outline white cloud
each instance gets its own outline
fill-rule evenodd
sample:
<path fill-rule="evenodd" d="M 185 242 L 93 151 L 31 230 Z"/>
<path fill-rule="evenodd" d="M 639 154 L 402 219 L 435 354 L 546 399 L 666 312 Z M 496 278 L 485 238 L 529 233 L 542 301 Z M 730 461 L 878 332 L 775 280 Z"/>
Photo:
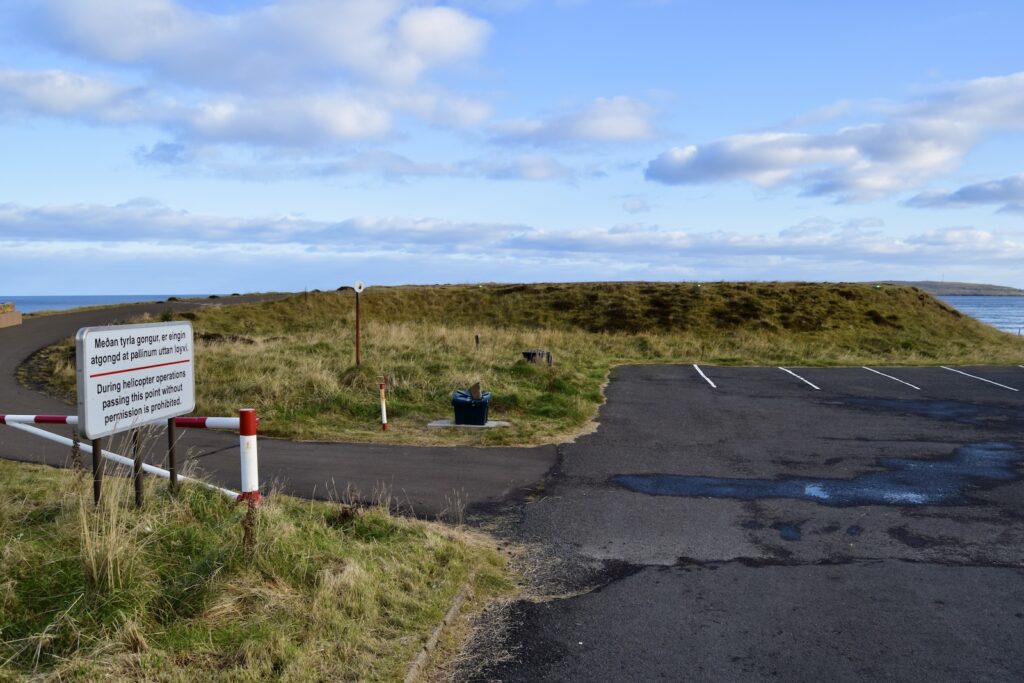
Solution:
<path fill-rule="evenodd" d="M 19 101 L 22 107 L 53 114 L 78 114 L 84 112 L 112 111 L 118 100 L 126 94 L 125 90 L 102 80 L 61 70 L 47 70 L 34 72 L 0 69 L 0 93 L 5 96 L 0 102 L 0 107 L 12 100 Z"/>
<path fill-rule="evenodd" d="M 156 127 L 172 138 L 170 145 L 229 144 L 300 148 L 309 154 L 333 154 L 351 142 L 392 136 L 401 117 L 411 117 L 435 126 L 461 128 L 481 126 L 492 114 L 489 104 L 469 94 L 454 92 L 425 80 L 432 70 L 461 67 L 484 51 L 490 31 L 489 24 L 458 9 L 417 0 L 270 0 L 249 5 L 233 4 L 223 12 L 206 11 L 201 4 L 172 0 L 48 0 L 13 9 L 7 22 L 27 13 L 31 20 L 21 22 L 24 40 L 65 53 L 57 59 L 73 68 L 35 70 L 0 68 L 0 113 L 55 117 L 95 125 Z"/>
<path fill-rule="evenodd" d="M 569 265 L 572 272 L 592 278 L 614 273 L 636 278 L 658 274 L 667 278 L 714 272 L 719 277 L 795 277 L 800 274 L 817 279 L 855 278 L 860 279 L 923 276 L 935 270 L 975 269 L 981 279 L 991 280 L 994 273 L 1019 273 L 1019 261 L 1024 258 L 1024 234 L 964 227 L 929 230 L 900 238 L 877 229 L 878 219 L 856 219 L 840 223 L 819 216 L 774 233 L 744 234 L 734 232 L 669 229 L 641 223 L 559 230 L 519 224 L 450 221 L 436 218 L 358 217 L 329 222 L 288 215 L 259 219 L 206 216 L 175 210 L 152 200 L 140 199 L 115 206 L 77 205 L 26 207 L 14 204 L 0 204 L 0 243 L 63 257 L 70 243 L 88 244 L 92 250 L 166 252 L 199 245 L 201 250 L 234 255 L 241 263 L 249 253 L 310 254 L 309 258 L 353 258 L 367 254 L 390 253 L 433 263 L 449 263 L 450 255 L 503 266 L 470 279 L 504 279 L 542 266 Z M 409 281 L 399 273 L 396 281 Z"/>
<path fill-rule="evenodd" d="M 635 214 L 649 211 L 651 207 L 645 198 L 637 196 L 628 196 L 623 200 L 622 208 L 625 212 Z"/>
<path fill-rule="evenodd" d="M 1024 72 L 970 81 L 895 108 L 887 120 L 839 128 L 836 132 L 820 134 L 769 132 L 732 136 L 700 145 L 671 148 L 647 164 L 646 179 L 672 185 L 741 180 L 768 187 L 786 184 L 798 186 L 805 195 L 831 195 L 843 200 L 871 199 L 918 186 L 935 176 L 953 170 L 984 136 L 1008 130 L 1024 129 Z"/>
<path fill-rule="evenodd" d="M 624 96 L 598 98 L 579 110 L 546 119 L 519 119 L 505 121 L 495 125 L 498 141 L 515 144 L 545 145 L 584 141 L 603 142 L 623 142 L 650 139 L 656 134 L 652 123 L 653 109 L 643 102 Z"/>
<path fill-rule="evenodd" d="M 42 115 L 71 118 L 91 123 L 158 126 L 182 139 L 212 142 L 239 142 L 260 145 L 310 146 L 385 136 L 392 129 L 392 115 L 388 109 L 369 98 L 361 98 L 344 93 L 282 97 L 217 96 L 191 101 L 161 96 L 145 87 L 130 87 L 64 71 L 19 71 L 0 69 L 0 108 Z"/>
<path fill-rule="evenodd" d="M 470 167 L 480 172 L 486 177 L 497 180 L 532 180 L 536 181 L 555 180 L 573 181 L 576 177 L 575 171 L 550 157 L 543 155 L 532 154 L 519 156 L 509 159 L 490 159 L 471 163 Z"/>
<path fill-rule="evenodd" d="M 1000 213 L 1024 213 L 1024 174 L 996 180 L 969 185 L 950 192 L 941 192 L 933 191 L 920 193 L 905 201 L 906 205 L 919 208 L 959 208 L 983 205 L 1002 204 L 998 211 Z"/>
<path fill-rule="evenodd" d="M 141 67 L 179 83 L 208 87 L 230 85 L 237 90 L 250 91 L 286 80 L 322 80 L 339 68 L 354 76 L 388 84 L 409 85 L 430 69 L 474 57 L 482 50 L 490 31 L 488 24 L 455 9 L 394 0 L 298 0 L 269 2 L 228 14 L 216 14 L 194 9 L 174 0 L 49 0 L 39 12 L 40 38 L 51 41 L 77 55 L 114 64 Z"/>
<path fill-rule="evenodd" d="M 301 156 L 297 158 L 288 155 L 272 158 L 227 158 L 208 147 L 192 147 L 173 142 L 162 142 L 137 148 L 134 157 L 141 164 L 175 166 L 177 172 L 186 172 L 209 177 L 267 181 L 307 178 L 326 178 L 355 175 L 374 176 L 390 182 L 401 182 L 416 178 L 485 178 L 496 180 L 575 183 L 581 178 L 598 176 L 601 172 L 593 168 L 577 169 L 566 165 L 551 157 L 539 154 L 507 155 L 494 155 L 451 161 L 423 161 L 383 149 L 372 149 L 352 155 L 332 159 L 316 156 Z M 183 164 L 191 164 L 186 171 L 181 168 Z"/>

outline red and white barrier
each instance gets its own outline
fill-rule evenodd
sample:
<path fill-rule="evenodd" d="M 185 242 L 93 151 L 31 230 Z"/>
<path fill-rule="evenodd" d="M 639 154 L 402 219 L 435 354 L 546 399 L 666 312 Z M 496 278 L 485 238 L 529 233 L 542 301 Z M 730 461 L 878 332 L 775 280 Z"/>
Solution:
<path fill-rule="evenodd" d="M 238 418 L 218 417 L 178 417 L 173 419 L 175 427 L 202 429 L 223 429 L 238 430 L 240 435 L 242 493 L 213 485 L 203 481 L 178 475 L 178 479 L 194 482 L 212 489 L 239 501 L 246 500 L 255 505 L 260 500 L 258 471 L 257 442 L 258 418 L 254 409 L 242 409 Z M 31 426 L 35 424 L 62 424 L 74 426 L 78 424 L 78 416 L 34 415 L 0 415 L 0 423 L 63 445 L 73 446 L 77 443 L 69 438 Z M 102 449 L 102 457 L 130 467 L 134 464 L 133 459 Z M 157 477 L 171 479 L 170 470 L 143 463 L 142 470 Z M 78 448 L 92 455 L 92 446 L 84 442 L 77 442 Z M 162 421 L 151 424 L 156 425 L 166 424 Z"/>
<path fill-rule="evenodd" d="M 78 416 L 36 415 L 0 415 L 0 424 L 57 424 L 78 425 Z"/>
<path fill-rule="evenodd" d="M 217 417 L 176 417 L 174 421 L 175 426 L 183 428 L 240 430 L 241 418 Z M 0 415 L 0 424 L 11 424 L 15 423 L 30 424 L 55 424 L 78 425 L 78 416 L 40 415 Z M 163 420 L 151 424 L 158 425 L 164 425 Z"/>
<path fill-rule="evenodd" d="M 240 448 L 241 486 L 242 492 L 238 500 L 248 500 L 255 505 L 260 501 L 257 453 L 257 417 L 254 409 L 242 409 L 240 413 L 240 423 L 239 432 Z"/>

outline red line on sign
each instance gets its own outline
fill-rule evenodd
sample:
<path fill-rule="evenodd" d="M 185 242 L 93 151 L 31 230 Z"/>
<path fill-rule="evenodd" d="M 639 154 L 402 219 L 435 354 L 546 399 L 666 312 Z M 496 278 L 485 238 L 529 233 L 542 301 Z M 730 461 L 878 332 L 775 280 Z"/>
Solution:
<path fill-rule="evenodd" d="M 191 362 L 187 359 L 177 361 L 145 366 L 95 374 L 89 376 L 90 379 L 112 375 L 149 369 L 174 365 Z"/>

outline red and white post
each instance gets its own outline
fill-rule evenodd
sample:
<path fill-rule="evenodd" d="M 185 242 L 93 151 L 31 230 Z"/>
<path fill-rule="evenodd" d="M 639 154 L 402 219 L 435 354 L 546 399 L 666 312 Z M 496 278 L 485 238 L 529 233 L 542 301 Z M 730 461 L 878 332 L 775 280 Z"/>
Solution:
<path fill-rule="evenodd" d="M 379 383 L 380 393 L 381 418 L 382 426 L 382 431 L 387 431 L 388 426 L 387 422 L 386 399 L 386 383 L 383 382 Z"/>
<path fill-rule="evenodd" d="M 238 498 L 239 501 L 248 501 L 254 506 L 258 504 L 260 499 L 257 450 L 257 437 L 258 421 L 255 409 L 240 409 L 239 414 L 239 426 L 241 478 L 241 493 Z"/>

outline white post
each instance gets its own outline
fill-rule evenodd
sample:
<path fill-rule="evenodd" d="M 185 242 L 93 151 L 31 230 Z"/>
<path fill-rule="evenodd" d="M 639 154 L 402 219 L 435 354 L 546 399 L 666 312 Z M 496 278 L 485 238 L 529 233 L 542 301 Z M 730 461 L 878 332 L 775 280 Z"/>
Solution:
<path fill-rule="evenodd" d="M 248 500 L 252 503 L 258 504 L 260 499 L 257 450 L 257 417 L 254 409 L 240 409 L 239 413 L 240 423 L 239 435 L 240 435 L 241 493 L 239 500 Z"/>
<path fill-rule="evenodd" d="M 388 426 L 387 422 L 386 401 L 386 383 L 379 383 L 380 393 L 381 418 L 382 424 L 382 431 L 387 431 Z"/>

